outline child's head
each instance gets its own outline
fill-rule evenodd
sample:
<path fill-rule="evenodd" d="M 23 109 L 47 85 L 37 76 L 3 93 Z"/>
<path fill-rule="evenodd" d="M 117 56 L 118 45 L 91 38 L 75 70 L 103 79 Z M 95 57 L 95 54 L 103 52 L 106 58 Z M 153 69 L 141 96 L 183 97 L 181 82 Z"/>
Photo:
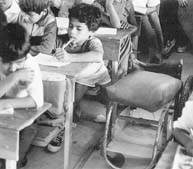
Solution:
<path fill-rule="evenodd" d="M 0 8 L 4 11 L 6 11 L 12 4 L 13 0 L 0 0 Z"/>
<path fill-rule="evenodd" d="M 74 39 L 75 42 L 82 42 L 88 39 L 93 33 L 95 31 L 99 28 L 101 20 L 101 14 L 100 9 L 92 5 L 82 3 L 72 7 L 72 8 L 69 9 L 69 21 L 68 34 L 70 39 Z"/>
<path fill-rule="evenodd" d="M 28 51 L 29 53 L 30 47 L 29 38 L 26 32 L 26 31 L 22 26 L 17 23 L 8 23 L 3 29 L 0 34 L 0 64 L 1 70 L 2 72 L 2 69 L 4 74 L 8 74 L 9 72 L 13 72 L 24 67 L 24 65 L 26 58 Z"/>
<path fill-rule="evenodd" d="M 28 17 L 29 21 L 32 21 L 30 22 L 34 23 L 38 22 L 41 18 L 47 14 L 47 11 L 49 7 L 49 0 L 19 0 L 19 6 L 23 12 L 25 12 Z"/>

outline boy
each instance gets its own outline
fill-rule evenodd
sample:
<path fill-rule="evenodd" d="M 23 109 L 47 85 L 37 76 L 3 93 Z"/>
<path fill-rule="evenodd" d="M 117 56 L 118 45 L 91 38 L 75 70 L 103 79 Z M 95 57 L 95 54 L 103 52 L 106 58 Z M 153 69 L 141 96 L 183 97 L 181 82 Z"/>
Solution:
<path fill-rule="evenodd" d="M 17 0 L 0 0 L 0 7 L 4 12 L 7 18 L 7 22 L 9 23 L 13 22 L 17 22 L 18 16 L 20 12 L 21 11 L 17 2 L 15 1 Z"/>
<path fill-rule="evenodd" d="M 66 37 L 66 41 L 70 40 L 71 42 L 65 49 L 65 50 L 61 48 L 62 46 L 58 46 L 59 48 L 56 48 L 56 52 L 55 54 L 56 58 L 62 61 L 73 62 L 77 62 L 81 67 L 81 62 L 84 63 L 86 62 L 88 64 L 87 71 L 73 72 L 76 77 L 75 94 L 74 115 L 73 120 L 76 122 L 79 118 L 80 114 L 78 113 L 79 107 L 79 103 L 82 98 L 87 91 L 89 87 L 94 87 L 96 83 L 101 84 L 105 84 L 111 81 L 110 79 L 107 68 L 105 67 L 103 59 L 103 49 L 101 41 L 97 38 L 93 36 L 93 32 L 98 29 L 101 21 L 101 14 L 100 9 L 92 5 L 82 3 L 75 6 L 69 9 L 69 21 L 68 34 Z M 56 152 L 61 148 L 63 139 L 63 135 L 61 133 L 59 136 L 52 140 L 48 146 L 48 150 L 52 152 Z"/>
<path fill-rule="evenodd" d="M 43 105 L 43 88 L 41 74 L 38 64 L 35 58 L 28 54 L 30 47 L 29 38 L 25 35 L 27 35 L 25 30 L 22 26 L 17 23 L 8 23 L 3 29 L 0 33 L 0 98 L 1 96 L 0 103 L 0 108 L 12 107 L 15 108 L 37 108 Z M 20 143 L 19 158 L 18 167 L 21 167 L 25 165 L 27 161 L 26 155 L 32 141 L 36 134 L 37 129 L 35 125 L 32 125 L 28 127 L 21 131 L 20 136 Z M 2 159 L 0 162 L 2 165 Z"/>
<path fill-rule="evenodd" d="M 178 118 L 177 121 L 174 122 L 173 133 L 174 136 L 177 141 L 185 148 L 185 152 L 189 155 L 193 157 L 193 139 L 192 135 L 193 123 L 193 112 L 192 114 L 193 106 L 193 95 L 191 95 L 188 101 L 185 103 L 185 107 L 183 109 L 181 117 Z"/>
<path fill-rule="evenodd" d="M 31 44 L 30 53 L 32 56 L 36 56 L 39 53 L 51 54 L 51 53 L 55 46 L 55 43 L 57 31 L 57 27 L 55 17 L 48 13 L 49 5 L 49 0 L 19 0 L 19 4 L 20 8 L 22 11 L 19 16 L 18 21 L 19 23 L 25 27 L 31 37 L 30 42 Z"/>

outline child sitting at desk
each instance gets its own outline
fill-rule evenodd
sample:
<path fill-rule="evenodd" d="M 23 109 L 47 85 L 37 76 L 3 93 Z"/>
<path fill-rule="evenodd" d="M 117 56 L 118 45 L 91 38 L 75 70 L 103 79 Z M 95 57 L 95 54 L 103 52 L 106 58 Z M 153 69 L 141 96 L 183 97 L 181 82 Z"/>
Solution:
<path fill-rule="evenodd" d="M 88 63 L 87 70 L 80 72 L 74 72 L 74 75 L 76 75 L 75 94 L 74 115 L 73 119 L 76 123 L 80 116 L 79 111 L 79 102 L 84 95 L 88 89 L 88 87 L 94 87 L 96 83 L 101 84 L 105 84 L 111 81 L 110 79 L 107 68 L 105 67 L 103 59 L 103 49 L 101 41 L 97 38 L 93 36 L 93 32 L 99 28 L 101 18 L 101 14 L 100 9 L 92 5 L 82 3 L 75 6 L 69 9 L 69 25 L 68 30 L 67 41 L 72 42 L 68 46 L 63 49 L 61 44 L 60 48 L 56 48 L 55 56 L 61 61 L 66 62 L 74 62 L 81 63 Z M 61 147 L 63 139 L 53 139 L 47 147 Z M 60 133 L 60 138 L 63 137 Z"/>
<path fill-rule="evenodd" d="M 184 106 L 181 117 L 178 118 L 177 121 L 174 122 L 173 130 L 173 134 L 176 140 L 183 146 L 184 146 L 185 150 L 187 154 L 193 157 L 193 123 L 193 95 L 191 95 L 189 99 L 185 104 L 185 108 Z"/>
<path fill-rule="evenodd" d="M 57 27 L 55 17 L 48 13 L 49 5 L 49 0 L 19 0 L 19 5 L 22 11 L 19 16 L 18 21 L 19 23 L 25 27 L 31 37 L 30 42 L 31 44 L 30 53 L 33 57 L 34 56 L 41 52 L 41 53 L 50 54 L 55 47 L 55 43 L 57 31 Z"/>
<path fill-rule="evenodd" d="M 131 25 L 137 25 L 134 12 L 134 8 L 132 2 L 132 0 L 90 0 L 75 0 L 75 4 L 84 3 L 92 4 L 98 7 L 99 7 L 102 12 L 102 18 L 101 25 L 104 26 L 122 29 L 127 29 L 131 27 Z M 120 78 L 126 75 L 128 70 L 128 62 L 129 56 L 127 55 L 124 59 L 119 66 L 118 71 L 117 73 L 119 78 Z M 136 60 L 134 55 L 132 53 L 131 56 L 134 61 L 134 59 Z"/>
<path fill-rule="evenodd" d="M 25 30 L 22 26 L 17 23 L 8 23 L 3 29 L 0 33 L 0 99 L 0 110 L 7 107 L 18 108 L 37 108 L 43 105 L 43 88 L 41 74 L 38 64 L 35 58 L 28 54 L 30 47 L 29 39 Z M 18 167 L 21 167 L 25 165 L 27 161 L 27 157 L 26 156 L 29 149 L 31 143 L 36 134 L 37 130 L 36 125 L 32 125 L 22 130 L 20 134 L 20 140 L 19 145 L 20 143 L 19 156 Z M 0 162 L 1 166 L 3 163 L 3 159 Z"/>

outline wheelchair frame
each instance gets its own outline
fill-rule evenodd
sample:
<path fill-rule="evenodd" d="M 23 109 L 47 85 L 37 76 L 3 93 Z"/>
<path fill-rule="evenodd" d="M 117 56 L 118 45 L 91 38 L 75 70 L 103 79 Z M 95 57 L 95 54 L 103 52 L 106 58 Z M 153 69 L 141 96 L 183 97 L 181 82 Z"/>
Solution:
<path fill-rule="evenodd" d="M 137 122 L 148 124 L 152 124 L 157 126 L 157 129 L 156 136 L 153 148 L 151 161 L 147 167 L 146 168 L 146 169 L 150 169 L 154 168 L 160 157 L 162 153 L 166 147 L 168 142 L 171 140 L 172 136 L 172 128 L 173 120 L 176 120 L 181 114 L 182 108 L 185 101 L 186 99 L 187 101 L 188 96 L 183 96 L 190 94 L 189 90 L 190 86 L 191 86 L 191 90 L 193 88 L 193 84 L 192 86 L 187 81 L 185 86 L 189 86 L 189 88 L 185 90 L 184 88 L 179 90 L 174 99 L 172 102 L 167 104 L 166 108 L 162 111 L 159 121 L 142 119 L 131 117 L 126 117 L 131 121 Z M 110 162 L 107 155 L 107 151 L 109 151 L 108 147 L 109 143 L 113 140 L 112 134 L 116 119 L 120 118 L 124 118 L 117 112 L 117 107 L 118 103 L 114 102 L 110 102 L 108 106 L 107 107 L 107 116 L 105 128 L 105 132 L 104 136 L 103 145 L 102 149 L 105 160 L 109 166 L 110 166 L 115 169 L 121 169 Z M 149 71 L 170 75 L 176 78 L 181 79 L 182 68 L 183 64 L 182 59 L 179 63 L 171 64 L 164 63 L 160 64 L 144 64 L 143 67 L 144 70 Z M 189 81 L 193 82 L 193 75 Z"/>

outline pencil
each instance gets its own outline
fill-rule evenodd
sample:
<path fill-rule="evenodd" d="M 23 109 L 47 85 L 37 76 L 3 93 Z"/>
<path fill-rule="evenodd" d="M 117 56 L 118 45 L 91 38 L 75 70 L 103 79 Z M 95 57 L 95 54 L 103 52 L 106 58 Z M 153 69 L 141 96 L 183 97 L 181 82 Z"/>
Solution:
<path fill-rule="evenodd" d="M 70 39 L 67 43 L 62 46 L 63 51 L 73 40 L 74 39 Z"/>

